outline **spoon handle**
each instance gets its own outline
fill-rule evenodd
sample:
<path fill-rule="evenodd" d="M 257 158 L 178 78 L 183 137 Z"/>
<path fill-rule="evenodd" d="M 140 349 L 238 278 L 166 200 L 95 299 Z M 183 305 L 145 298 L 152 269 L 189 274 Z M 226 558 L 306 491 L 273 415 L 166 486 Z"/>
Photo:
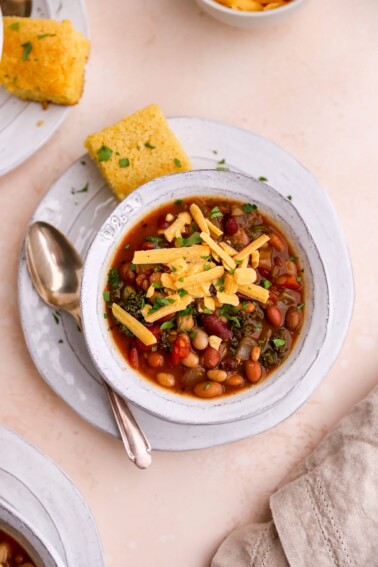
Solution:
<path fill-rule="evenodd" d="M 152 461 L 151 450 L 150 444 L 134 417 L 128 406 L 127 402 L 120 396 L 103 380 L 104 386 L 125 448 L 129 458 L 139 469 L 145 469 L 149 467 Z M 70 311 L 81 330 L 82 326 L 81 316 L 79 307 Z"/>
<path fill-rule="evenodd" d="M 104 386 L 120 432 L 126 451 L 131 461 L 140 469 L 145 469 L 149 467 L 152 461 L 151 452 L 151 447 L 148 441 L 140 427 L 137 423 L 128 406 L 125 400 L 120 396 L 104 381 Z"/>

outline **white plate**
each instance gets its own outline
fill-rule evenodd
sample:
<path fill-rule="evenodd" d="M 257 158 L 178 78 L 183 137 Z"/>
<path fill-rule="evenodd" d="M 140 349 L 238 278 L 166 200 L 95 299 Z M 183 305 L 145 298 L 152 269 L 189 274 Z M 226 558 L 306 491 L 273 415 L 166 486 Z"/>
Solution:
<path fill-rule="evenodd" d="M 218 161 L 225 159 L 227 167 L 234 171 L 268 178 L 269 184 L 286 196 L 291 195 L 293 203 L 298 210 L 317 244 L 328 278 L 330 297 L 329 331 L 321 353 L 309 372 L 313 375 L 311 392 L 303 381 L 291 393 L 288 402 L 299 407 L 319 384 L 336 358 L 346 335 L 352 312 L 354 296 L 352 271 L 345 239 L 334 210 L 324 190 L 308 171 L 292 157 L 276 145 L 248 131 L 208 120 L 187 117 L 171 118 L 169 123 L 190 156 L 195 168 L 216 168 Z M 68 315 L 56 316 L 38 297 L 29 279 L 23 251 L 20 262 L 19 279 L 19 302 L 22 324 L 28 348 L 39 371 L 52 388 L 77 412 L 88 421 L 112 435 L 118 434 L 100 379 L 89 357 L 83 338 Z M 51 188 L 38 207 L 31 221 L 42 220 L 52 223 L 67 235 L 84 256 L 98 228 L 117 204 L 89 157 L 84 156 L 64 172 Z M 134 413 L 151 442 L 153 449 L 174 451 L 196 449 L 234 441 L 259 433 L 263 430 L 258 416 L 238 422 L 216 425 L 181 425 L 168 422 L 151 415 L 138 408 L 133 408 Z M 274 411 L 263 417 L 269 428 L 275 423 Z M 86 187 L 87 191 L 77 192 Z"/>
<path fill-rule="evenodd" d="M 74 485 L 54 463 L 25 440 L 7 428 L 0 426 L 0 495 L 22 516 L 39 531 L 58 553 L 67 567 L 103 567 L 103 558 L 101 545 L 95 523 L 89 508 Z"/>
<path fill-rule="evenodd" d="M 23 162 L 45 144 L 62 123 L 71 107 L 50 104 L 47 110 L 43 110 L 41 103 L 23 101 L 8 93 L 2 88 L 0 92 L 0 175 L 4 174 Z M 86 16 L 82 0 L 33 0 L 31 18 L 50 18 L 58 20 L 70 19 L 76 30 L 88 35 Z"/>

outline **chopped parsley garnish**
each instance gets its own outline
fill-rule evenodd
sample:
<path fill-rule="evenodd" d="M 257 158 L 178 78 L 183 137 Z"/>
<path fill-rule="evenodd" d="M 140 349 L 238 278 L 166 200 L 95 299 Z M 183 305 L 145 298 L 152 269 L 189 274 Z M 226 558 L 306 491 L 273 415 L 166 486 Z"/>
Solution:
<path fill-rule="evenodd" d="M 301 303 L 297 305 L 296 310 L 299 311 L 303 308 L 305 304 L 303 303 Z"/>
<path fill-rule="evenodd" d="M 183 317 L 193 314 L 193 309 L 192 307 L 188 307 L 184 310 L 180 311 L 180 316 Z"/>
<path fill-rule="evenodd" d="M 241 328 L 241 326 L 240 322 L 238 318 L 234 316 L 232 316 L 225 314 L 225 316 L 227 319 L 227 320 L 231 321 L 235 324 L 237 328 Z"/>
<path fill-rule="evenodd" d="M 151 349 L 152 352 L 156 352 L 157 350 L 157 346 L 152 346 Z"/>
<path fill-rule="evenodd" d="M 303 281 L 302 280 L 302 277 L 300 276 L 299 276 L 295 279 L 299 282 Z"/>
<path fill-rule="evenodd" d="M 39 39 L 43 39 L 47 37 L 55 37 L 57 34 L 46 33 L 44 34 L 37 35 L 38 40 Z"/>
<path fill-rule="evenodd" d="M 119 160 L 119 165 L 122 169 L 123 168 L 129 167 L 130 163 L 130 162 L 129 158 L 123 158 Z"/>
<path fill-rule="evenodd" d="M 292 201 L 293 198 L 292 195 L 287 195 L 287 199 L 290 201 Z"/>
<path fill-rule="evenodd" d="M 242 307 L 244 310 L 248 308 L 249 302 L 250 301 L 243 301 L 242 303 Z"/>
<path fill-rule="evenodd" d="M 144 144 L 145 146 L 145 147 L 151 150 L 156 149 L 156 146 L 154 146 L 148 141 Z"/>
<path fill-rule="evenodd" d="M 207 264 L 206 263 L 203 267 L 204 271 L 207 271 L 211 269 L 211 265 Z"/>
<path fill-rule="evenodd" d="M 164 239 L 161 237 L 148 236 L 144 238 L 146 239 L 144 240 L 149 241 L 154 243 L 158 243 L 162 241 Z"/>
<path fill-rule="evenodd" d="M 212 310 L 211 310 L 207 308 L 206 308 L 202 311 L 206 314 L 211 314 L 213 313 Z"/>
<path fill-rule="evenodd" d="M 107 161 L 110 159 L 113 153 L 113 150 L 104 145 L 98 150 L 97 151 L 97 160 L 98 162 Z"/>
<path fill-rule="evenodd" d="M 184 282 L 184 278 L 182 277 L 180 277 L 178 281 L 181 283 Z"/>
<path fill-rule="evenodd" d="M 120 279 L 118 271 L 116 267 L 114 267 L 109 271 L 108 276 L 108 284 L 111 288 L 116 289 L 119 287 L 120 283 Z"/>
<path fill-rule="evenodd" d="M 129 249 L 130 245 L 131 244 L 126 244 L 124 247 L 125 250 Z"/>
<path fill-rule="evenodd" d="M 213 219 L 223 217 L 223 213 L 220 210 L 218 206 L 215 206 L 211 211 L 210 218 Z"/>
<path fill-rule="evenodd" d="M 174 162 L 175 166 L 179 168 L 182 168 L 182 164 L 180 160 L 176 158 L 175 157 Z"/>
<path fill-rule="evenodd" d="M 169 321 L 165 321 L 160 327 L 160 330 L 165 330 L 173 328 L 175 325 L 174 321 L 172 320 L 167 320 Z"/>
<path fill-rule="evenodd" d="M 262 282 L 263 286 L 265 289 L 269 289 L 272 285 L 272 282 L 266 279 L 265 278 Z"/>
<path fill-rule="evenodd" d="M 197 336 L 197 332 L 194 331 L 189 333 L 189 337 L 192 339 L 196 337 Z"/>
<path fill-rule="evenodd" d="M 278 348 L 279 348 L 285 345 L 286 343 L 287 342 L 283 339 L 279 338 L 273 338 L 272 341 L 275 347 Z"/>
<path fill-rule="evenodd" d="M 213 259 L 214 258 L 210 255 L 208 256 L 201 256 L 201 259 L 206 260 L 211 262 Z"/>
<path fill-rule="evenodd" d="M 89 182 L 87 182 L 85 186 L 82 189 L 78 190 L 74 188 L 71 189 L 71 194 L 74 195 L 79 193 L 83 193 L 88 192 L 89 184 Z"/>
<path fill-rule="evenodd" d="M 179 206 L 182 205 L 183 201 L 180 199 L 179 199 L 175 201 L 175 204 Z"/>
<path fill-rule="evenodd" d="M 16 31 L 18 31 L 20 26 L 19 27 L 19 22 L 14 22 L 16 23 L 12 23 L 9 27 L 9 29 Z"/>
<path fill-rule="evenodd" d="M 217 166 L 216 169 L 216 170 L 220 171 L 224 171 L 229 172 L 230 170 L 229 168 L 221 166 Z"/>
<path fill-rule="evenodd" d="M 187 238 L 184 238 L 180 237 L 177 239 L 180 246 L 182 247 L 186 247 L 202 243 L 202 239 L 199 233 L 197 231 Z"/>
<path fill-rule="evenodd" d="M 181 298 L 182 297 L 188 294 L 188 291 L 183 288 L 179 288 L 178 290 L 178 294 Z"/>
<path fill-rule="evenodd" d="M 258 180 L 263 182 L 267 182 L 268 180 L 266 177 L 262 176 L 261 175 L 258 179 Z"/>
<path fill-rule="evenodd" d="M 246 203 L 248 204 L 244 204 L 243 207 L 244 212 L 249 213 L 255 210 L 257 210 L 258 207 L 254 204 Z"/>
<path fill-rule="evenodd" d="M 110 291 L 104 291 L 103 294 L 103 298 L 105 302 L 110 302 Z"/>
<path fill-rule="evenodd" d="M 174 303 L 174 300 L 169 298 L 161 297 L 156 297 L 151 308 L 148 313 L 148 315 L 151 315 L 157 311 L 162 307 Z"/>
<path fill-rule="evenodd" d="M 206 384 L 205 385 L 203 389 L 205 390 L 205 391 L 209 389 L 210 388 L 210 384 L 208 383 Z"/>
<path fill-rule="evenodd" d="M 224 159 L 221 160 L 217 162 L 219 163 L 217 164 L 221 165 L 225 164 L 226 160 Z"/>
<path fill-rule="evenodd" d="M 220 286 L 218 291 L 222 293 L 223 292 L 225 291 L 225 287 L 224 286 Z"/>
<path fill-rule="evenodd" d="M 130 265 L 130 270 L 132 271 L 136 271 L 136 265 L 132 263 Z"/>
<path fill-rule="evenodd" d="M 218 286 L 222 286 L 224 283 L 224 278 L 220 278 L 214 285 L 218 287 Z"/>
<path fill-rule="evenodd" d="M 294 256 L 291 256 L 287 259 L 290 261 L 294 261 L 294 262 L 298 260 L 298 257 Z"/>
<path fill-rule="evenodd" d="M 32 44 L 31 42 L 28 42 L 21 44 L 21 48 L 22 46 L 24 49 L 22 57 L 22 60 L 25 61 L 27 60 L 32 50 Z"/>
<path fill-rule="evenodd" d="M 104 313 L 104 315 L 103 313 L 104 319 L 108 319 L 109 316 L 108 313 Z"/>
<path fill-rule="evenodd" d="M 153 288 L 157 289 L 161 289 L 162 288 L 162 284 L 159 282 L 155 282 L 151 285 L 153 285 Z"/>

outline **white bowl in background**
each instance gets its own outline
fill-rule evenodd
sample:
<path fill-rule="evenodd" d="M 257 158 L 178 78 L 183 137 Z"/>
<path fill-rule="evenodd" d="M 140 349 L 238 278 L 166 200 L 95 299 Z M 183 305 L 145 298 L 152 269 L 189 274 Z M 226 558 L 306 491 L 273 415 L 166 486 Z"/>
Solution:
<path fill-rule="evenodd" d="M 208 14 L 221 22 L 235 27 L 246 28 L 256 28 L 277 23 L 284 17 L 289 15 L 298 8 L 302 6 L 306 0 L 293 0 L 284 6 L 269 10 L 264 11 L 248 12 L 229 8 L 220 4 L 214 0 L 196 0 L 197 4 Z"/>
<path fill-rule="evenodd" d="M 299 384 L 315 361 L 323 345 L 327 332 L 329 313 L 329 295 L 327 278 L 323 264 L 312 236 L 292 203 L 271 187 L 253 178 L 237 173 L 208 170 L 197 170 L 158 178 L 144 185 L 122 201 L 99 230 L 90 248 L 84 264 L 81 293 L 81 308 L 85 339 L 93 361 L 101 375 L 120 395 L 155 415 L 170 421 L 191 424 L 210 424 L 231 422 L 260 414 L 274 406 L 280 415 L 280 405 L 288 394 Z M 262 212 L 267 214 L 288 237 L 301 261 L 305 270 L 306 278 L 305 298 L 306 306 L 302 330 L 288 359 L 262 383 L 234 395 L 207 400 L 177 394 L 154 384 L 130 366 L 112 339 L 104 313 L 103 293 L 111 263 L 125 235 L 150 212 L 166 203 L 191 196 L 208 196 L 256 203 Z M 292 406 L 290 414 L 298 408 Z M 288 415 L 286 409 L 281 419 Z"/>
<path fill-rule="evenodd" d="M 65 567 L 64 563 L 58 554 L 46 540 L 43 535 L 38 532 L 33 526 L 31 521 L 22 516 L 4 498 L 0 497 L 0 529 L 9 535 L 19 543 L 33 560 L 35 567 Z"/>

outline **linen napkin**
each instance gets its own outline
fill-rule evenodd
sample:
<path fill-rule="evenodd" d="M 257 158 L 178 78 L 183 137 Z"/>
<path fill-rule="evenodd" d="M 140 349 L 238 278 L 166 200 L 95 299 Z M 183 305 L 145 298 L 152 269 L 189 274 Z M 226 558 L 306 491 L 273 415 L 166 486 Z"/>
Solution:
<path fill-rule="evenodd" d="M 265 524 L 251 524 L 235 530 L 221 545 L 212 562 L 213 567 L 378 567 L 378 387 L 368 397 L 357 405 L 326 437 L 319 446 L 291 475 L 286 484 L 270 497 L 270 504 L 273 520 Z"/>

